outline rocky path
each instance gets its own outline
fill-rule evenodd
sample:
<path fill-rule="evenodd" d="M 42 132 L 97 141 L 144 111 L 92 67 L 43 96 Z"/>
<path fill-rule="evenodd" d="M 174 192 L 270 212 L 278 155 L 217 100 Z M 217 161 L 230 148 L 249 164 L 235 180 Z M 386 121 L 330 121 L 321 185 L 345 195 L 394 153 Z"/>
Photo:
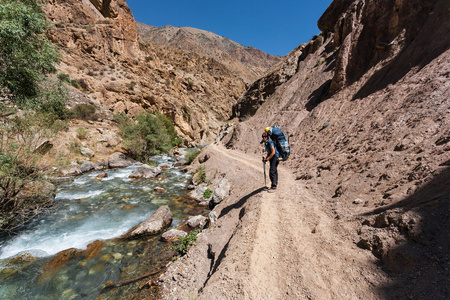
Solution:
<path fill-rule="evenodd" d="M 383 298 L 378 290 L 372 286 L 384 280 L 375 267 L 372 255 L 358 248 L 346 233 L 352 229 L 352 221 L 336 219 L 330 211 L 330 204 L 314 195 L 293 176 L 290 170 L 279 167 L 280 185 L 276 193 L 268 193 L 260 189 L 263 182 L 263 167 L 258 155 L 251 156 L 215 145 L 209 147 L 210 155 L 217 158 L 206 167 L 218 167 L 226 172 L 226 177 L 234 181 L 236 185 L 246 186 L 252 196 L 234 198 L 237 203 L 245 198 L 245 203 L 235 211 L 235 217 L 224 215 L 223 210 L 230 206 L 222 206 L 223 221 L 220 217 L 218 223 L 206 232 L 204 239 L 199 240 L 199 250 L 205 242 L 218 249 L 206 280 L 201 289 L 199 299 L 378 299 Z M 189 269 L 187 261 L 191 261 L 200 269 L 200 261 L 206 259 L 197 248 L 185 261 L 176 262 L 184 264 L 183 269 Z M 232 234 L 225 244 L 220 239 L 227 231 Z M 202 279 L 198 269 L 195 278 Z M 228 215 L 234 212 L 228 209 Z"/>

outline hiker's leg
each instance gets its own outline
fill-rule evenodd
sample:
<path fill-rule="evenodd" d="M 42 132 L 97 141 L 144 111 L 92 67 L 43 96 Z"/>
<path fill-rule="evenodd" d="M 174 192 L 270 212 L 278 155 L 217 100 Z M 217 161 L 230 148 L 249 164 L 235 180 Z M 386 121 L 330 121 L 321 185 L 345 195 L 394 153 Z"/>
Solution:
<path fill-rule="evenodd" d="M 275 171 L 274 182 L 275 187 L 279 186 L 278 185 L 278 172 L 277 167 L 278 169 L 279 160 L 277 159 L 275 159 L 275 169 L 274 167 Z"/>
<path fill-rule="evenodd" d="M 277 170 L 278 160 L 275 158 L 274 158 L 269 161 L 270 163 L 269 177 L 271 181 L 271 188 L 275 188 L 277 187 L 278 177 Z"/>

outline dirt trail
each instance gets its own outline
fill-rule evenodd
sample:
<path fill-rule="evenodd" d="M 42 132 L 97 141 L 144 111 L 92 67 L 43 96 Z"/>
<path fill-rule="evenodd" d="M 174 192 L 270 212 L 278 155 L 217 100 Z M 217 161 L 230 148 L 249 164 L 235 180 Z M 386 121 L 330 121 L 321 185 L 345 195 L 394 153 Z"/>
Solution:
<path fill-rule="evenodd" d="M 223 146 L 211 145 L 207 150 L 211 158 L 206 164 L 208 168 L 220 168 L 233 183 L 233 194 L 238 194 L 237 189 L 247 189 L 246 196 L 241 195 L 233 200 L 234 204 L 222 204 L 214 210 L 221 211 L 217 224 L 208 230 L 199 243 L 216 245 L 216 252 L 206 279 L 201 289 L 199 299 L 378 299 L 383 298 L 372 284 L 384 280 L 375 266 L 373 256 L 367 251 L 359 249 L 346 233 L 349 220 L 336 219 L 330 210 L 330 205 L 324 200 L 312 194 L 304 185 L 294 179 L 293 172 L 279 165 L 279 189 L 274 193 L 262 192 L 263 180 L 263 165 L 258 155 L 250 156 L 238 151 L 227 150 Z M 194 281 L 203 277 L 198 273 L 201 268 L 200 261 L 205 260 L 204 253 L 193 251 L 185 261 L 176 262 L 185 266 L 179 268 L 187 271 L 186 261 L 194 261 L 197 274 Z M 222 241 L 227 231 L 231 233 L 228 240 Z"/>

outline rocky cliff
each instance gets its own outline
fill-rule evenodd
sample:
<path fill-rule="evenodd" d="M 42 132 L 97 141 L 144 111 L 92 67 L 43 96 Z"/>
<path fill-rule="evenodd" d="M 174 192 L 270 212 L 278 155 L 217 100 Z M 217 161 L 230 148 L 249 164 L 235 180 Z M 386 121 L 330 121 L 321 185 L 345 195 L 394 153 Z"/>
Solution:
<path fill-rule="evenodd" d="M 233 105 L 245 89 L 247 80 L 254 75 L 254 71 L 239 72 L 219 62 L 213 57 L 195 53 L 187 45 L 183 47 L 183 40 L 179 40 L 178 45 L 189 50 L 169 48 L 153 43 L 140 41 L 133 15 L 124 0 L 103 1 L 99 0 L 51 0 L 46 3 L 44 8 L 49 20 L 55 24 L 49 35 L 53 41 L 61 46 L 63 54 L 58 71 L 67 74 L 76 85 L 78 90 L 72 89 L 76 100 L 95 103 L 111 114 L 124 113 L 133 116 L 146 110 L 163 112 L 173 120 L 179 133 L 187 144 L 199 145 L 209 141 L 213 141 L 222 124 L 230 117 Z M 269 56 L 255 49 L 253 54 L 243 54 L 241 61 L 253 56 L 261 57 L 254 69 L 261 73 L 270 62 Z M 227 40 L 231 45 L 236 43 Z M 201 42 L 196 45 L 201 48 Z"/>
<path fill-rule="evenodd" d="M 255 82 L 234 107 L 234 114 L 239 117 L 255 115 L 246 121 L 241 123 L 223 140 L 227 147 L 260 155 L 259 140 L 265 126 L 278 125 L 289 135 L 292 148 L 291 159 L 283 164 L 295 170 L 297 180 L 329 199 L 328 204 L 336 219 L 359 220 L 359 226 L 355 229 L 353 239 L 358 246 L 372 252 L 382 263 L 384 270 L 395 276 L 404 277 L 400 282 L 410 294 L 420 298 L 430 292 L 425 283 L 446 273 L 443 267 L 448 261 L 450 223 L 448 218 L 450 177 L 450 119 L 450 39 L 450 2 L 443 0 L 410 1 L 394 0 L 370 1 L 334 0 L 317 23 L 322 32 L 310 42 L 297 48 L 266 76 Z M 437 289 L 431 292 L 438 298 L 445 294 L 445 289 Z M 422 279 L 414 282 L 417 272 L 421 272 Z"/>

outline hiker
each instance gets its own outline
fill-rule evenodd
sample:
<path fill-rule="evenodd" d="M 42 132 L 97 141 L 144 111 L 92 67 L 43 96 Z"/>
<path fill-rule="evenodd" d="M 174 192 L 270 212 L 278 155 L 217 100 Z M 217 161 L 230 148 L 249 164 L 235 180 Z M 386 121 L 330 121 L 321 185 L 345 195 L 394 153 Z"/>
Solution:
<path fill-rule="evenodd" d="M 277 189 L 278 179 L 278 174 L 277 169 L 279 162 L 278 157 L 279 159 L 279 154 L 276 148 L 274 143 L 269 137 L 268 133 L 264 132 L 262 135 L 262 142 L 264 142 L 265 148 L 267 152 L 267 156 L 262 159 L 264 163 L 268 161 L 269 161 L 270 166 L 269 173 L 269 178 L 271 182 L 271 186 L 268 192 L 273 192 Z"/>
<path fill-rule="evenodd" d="M 282 130 L 277 126 L 272 126 L 274 127 L 269 127 L 265 128 L 265 131 L 268 135 L 270 139 L 274 142 L 275 148 L 278 152 L 279 161 L 280 160 L 285 161 L 289 159 L 290 153 L 290 149 L 289 142 Z"/>

